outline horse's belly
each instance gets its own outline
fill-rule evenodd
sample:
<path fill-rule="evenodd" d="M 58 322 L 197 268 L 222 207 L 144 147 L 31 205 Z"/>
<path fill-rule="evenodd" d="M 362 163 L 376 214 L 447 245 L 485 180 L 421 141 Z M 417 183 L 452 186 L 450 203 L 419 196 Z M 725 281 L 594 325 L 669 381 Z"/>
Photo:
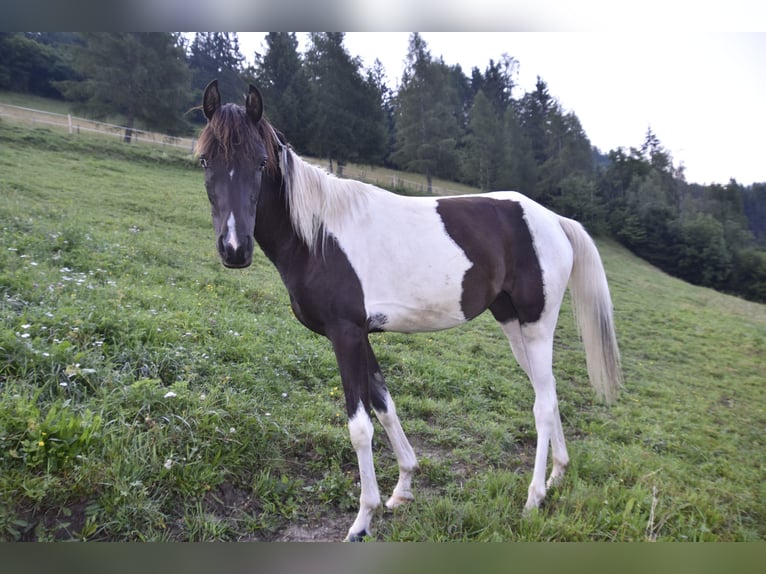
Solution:
<path fill-rule="evenodd" d="M 393 298 L 385 299 L 374 294 L 365 298 L 365 303 L 370 329 L 377 330 L 404 332 L 412 332 L 435 331 L 453 327 L 467 321 L 460 305 L 460 297 L 452 293 L 428 294 L 415 291 L 409 292 L 403 289 Z"/>

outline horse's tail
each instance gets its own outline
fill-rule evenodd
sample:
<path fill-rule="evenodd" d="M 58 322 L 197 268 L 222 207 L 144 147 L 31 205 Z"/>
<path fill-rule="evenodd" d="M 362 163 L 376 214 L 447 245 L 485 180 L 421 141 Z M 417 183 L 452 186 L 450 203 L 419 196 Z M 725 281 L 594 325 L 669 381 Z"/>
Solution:
<path fill-rule="evenodd" d="M 622 376 L 620 356 L 615 330 L 611 297 L 604 268 L 596 246 L 581 224 L 573 220 L 561 217 L 560 223 L 573 248 L 574 254 L 574 263 L 569 282 L 578 330 L 583 342 L 589 376 L 592 385 L 608 404 L 616 398 L 617 392 L 622 383 Z"/>

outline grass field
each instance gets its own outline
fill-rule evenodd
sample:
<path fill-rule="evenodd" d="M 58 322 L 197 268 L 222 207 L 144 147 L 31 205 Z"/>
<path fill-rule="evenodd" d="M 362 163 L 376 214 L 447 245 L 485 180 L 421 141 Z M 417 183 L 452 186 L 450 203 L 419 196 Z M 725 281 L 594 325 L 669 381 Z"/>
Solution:
<path fill-rule="evenodd" d="M 329 343 L 304 329 L 291 315 L 287 297 L 276 273 L 260 253 L 247 271 L 224 270 L 218 260 L 200 171 L 184 154 L 25 128 L 0 121 L 0 540 L 340 540 L 354 518 L 358 494 L 356 460 L 348 439 L 340 382 Z M 530 517 L 521 517 L 534 456 L 533 394 L 492 318 L 483 316 L 460 329 L 427 335 L 380 334 L 371 338 L 421 466 L 415 481 L 416 502 L 394 512 L 381 510 L 373 524 L 376 541 L 765 540 L 766 528 L 766 307 L 688 285 L 661 273 L 610 241 L 599 241 L 613 294 L 626 383 L 617 404 L 608 409 L 593 398 L 568 302 L 561 314 L 555 356 L 561 413 L 572 461 L 566 479 Z M 382 429 L 376 424 L 375 455 L 383 495 L 396 483 L 397 468 Z"/>

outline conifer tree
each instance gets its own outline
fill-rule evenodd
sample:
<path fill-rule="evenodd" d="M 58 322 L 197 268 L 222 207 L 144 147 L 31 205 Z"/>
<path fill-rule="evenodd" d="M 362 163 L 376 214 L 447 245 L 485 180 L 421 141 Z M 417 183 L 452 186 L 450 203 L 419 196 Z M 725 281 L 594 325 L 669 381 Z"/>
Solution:
<path fill-rule="evenodd" d="M 450 69 L 442 62 L 433 59 L 423 38 L 417 33 L 413 33 L 410 38 L 405 70 L 397 100 L 398 108 L 396 116 L 396 147 L 393 156 L 395 162 L 406 170 L 422 173 L 427 177 L 428 193 L 432 193 L 432 178 L 436 175 L 447 175 L 446 170 L 451 166 L 457 166 L 457 144 L 460 137 L 460 128 L 455 103 L 458 98 L 454 84 L 450 82 Z"/>
<path fill-rule="evenodd" d="M 178 33 L 83 33 L 84 45 L 71 45 L 71 67 L 84 79 L 58 82 L 57 86 L 67 98 L 73 100 L 78 108 L 97 118 L 104 118 L 118 114 L 124 115 L 126 128 L 124 139 L 129 144 L 137 121 L 152 129 L 177 134 L 189 128 L 183 116 L 191 103 L 189 84 L 190 76 Z"/>
<path fill-rule="evenodd" d="M 311 148 L 318 155 L 327 158 L 332 172 L 333 159 L 337 161 L 340 174 L 342 174 L 342 165 L 351 159 L 362 159 L 378 146 L 370 143 L 376 137 L 382 142 L 385 138 L 384 119 L 379 99 L 373 88 L 362 75 L 360 59 L 350 56 L 343 43 L 344 33 L 310 33 L 311 44 L 306 54 L 306 64 L 314 106 L 314 114 L 310 124 L 312 137 Z"/>
<path fill-rule="evenodd" d="M 310 125 L 314 111 L 313 100 L 303 60 L 298 50 L 298 41 L 295 33 L 281 32 L 273 32 L 266 35 L 264 53 L 255 52 L 255 66 L 247 70 L 246 74 L 251 82 L 258 86 L 263 95 L 266 105 L 267 115 L 272 124 L 284 133 L 288 140 L 300 153 L 308 152 L 311 136 Z"/>
<path fill-rule="evenodd" d="M 204 89 L 212 79 L 217 79 L 221 92 L 231 101 L 243 103 L 246 90 L 246 85 L 242 77 L 244 58 L 240 51 L 236 33 L 222 32 L 197 32 L 189 48 L 188 62 L 191 73 L 191 84 L 195 94 L 195 101 L 201 101 Z M 197 120 L 205 121 L 200 111 Z"/>

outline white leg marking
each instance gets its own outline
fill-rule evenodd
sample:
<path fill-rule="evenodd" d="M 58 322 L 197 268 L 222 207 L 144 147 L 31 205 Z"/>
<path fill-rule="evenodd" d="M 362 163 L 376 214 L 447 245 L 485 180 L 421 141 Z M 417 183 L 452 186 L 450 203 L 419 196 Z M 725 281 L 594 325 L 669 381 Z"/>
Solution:
<path fill-rule="evenodd" d="M 394 508 L 414 499 L 411 488 L 411 484 L 414 473 L 418 466 L 415 454 L 402 428 L 396 412 L 395 404 L 387 392 L 386 397 L 387 411 L 383 412 L 375 411 L 377 416 L 388 436 L 395 454 L 399 468 L 399 479 L 392 495 L 385 504 L 389 508 Z"/>
<path fill-rule="evenodd" d="M 361 488 L 360 505 L 358 514 L 348 533 L 347 540 L 351 539 L 362 534 L 369 534 L 370 523 L 375 510 L 380 504 L 380 497 L 374 469 L 372 450 L 373 425 L 368 414 L 360 402 L 356 413 L 349 421 L 348 426 L 352 445 L 357 455 L 359 468 Z"/>
<path fill-rule="evenodd" d="M 229 244 L 235 252 L 238 249 L 239 245 L 236 233 L 236 226 L 235 217 L 232 211 L 227 221 L 227 235 L 225 241 L 225 243 Z"/>
<path fill-rule="evenodd" d="M 551 438 L 551 433 L 553 426 L 553 408 L 555 404 L 555 396 L 546 390 L 548 383 L 544 385 L 535 384 L 536 399 L 533 409 L 537 435 L 536 455 L 532 480 L 529 487 L 525 510 L 530 510 L 538 507 L 546 495 L 545 475 L 548 455 L 548 449 Z"/>
<path fill-rule="evenodd" d="M 569 461 L 569 457 L 566 447 L 558 404 L 556 400 L 553 433 L 551 438 L 553 463 L 551 473 L 545 487 L 549 488 L 560 483 L 562 479 Z"/>

